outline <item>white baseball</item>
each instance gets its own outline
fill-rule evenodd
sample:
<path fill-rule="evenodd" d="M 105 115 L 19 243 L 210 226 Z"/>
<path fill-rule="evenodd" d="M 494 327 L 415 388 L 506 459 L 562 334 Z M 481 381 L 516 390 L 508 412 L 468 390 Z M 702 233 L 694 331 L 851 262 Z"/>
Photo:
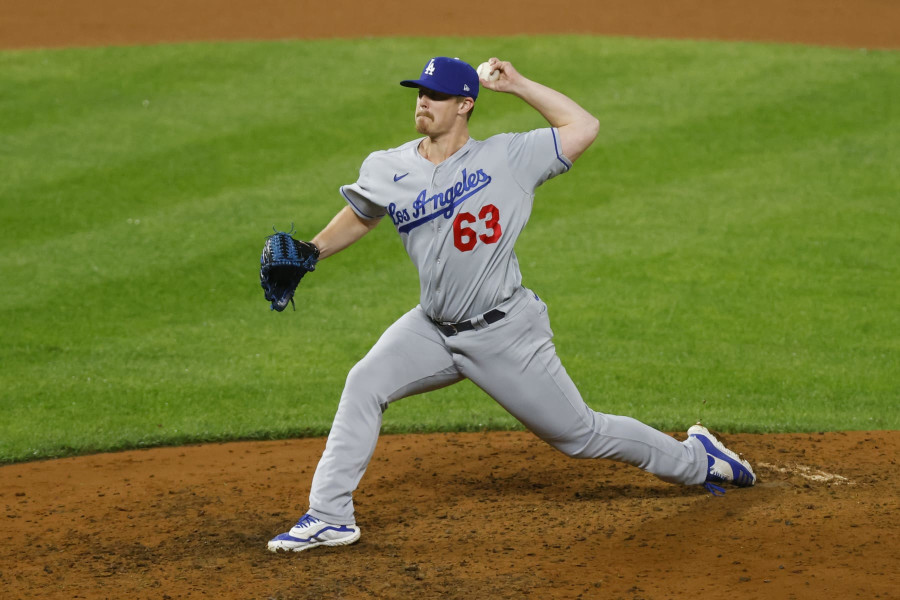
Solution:
<path fill-rule="evenodd" d="M 489 81 L 496 81 L 500 75 L 500 71 L 496 69 L 492 71 L 490 70 L 490 66 L 488 62 L 483 62 L 478 66 L 476 70 L 479 77 L 481 79 Z"/>

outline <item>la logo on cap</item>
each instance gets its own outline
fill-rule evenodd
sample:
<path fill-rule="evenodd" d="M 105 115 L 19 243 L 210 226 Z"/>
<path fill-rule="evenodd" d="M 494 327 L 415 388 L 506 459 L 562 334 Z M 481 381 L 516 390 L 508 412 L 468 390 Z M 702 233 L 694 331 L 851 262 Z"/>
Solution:
<path fill-rule="evenodd" d="M 435 69 L 435 64 L 434 59 L 431 59 L 431 60 L 425 70 L 424 73 L 430 76 L 434 75 Z"/>

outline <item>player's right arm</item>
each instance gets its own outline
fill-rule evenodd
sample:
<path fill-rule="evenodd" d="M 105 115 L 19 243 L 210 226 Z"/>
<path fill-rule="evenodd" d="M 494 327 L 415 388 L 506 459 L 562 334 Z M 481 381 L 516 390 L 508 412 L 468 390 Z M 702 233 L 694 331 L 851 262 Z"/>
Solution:
<path fill-rule="evenodd" d="M 519 97 L 539 112 L 559 132 L 562 152 L 573 163 L 595 140 L 599 131 L 599 120 L 569 97 L 551 88 L 522 76 L 509 62 L 492 57 L 489 62 L 491 70 L 500 70 L 500 78 L 495 81 L 480 80 L 482 86 L 494 91 L 510 93 Z"/>
<path fill-rule="evenodd" d="M 356 214 L 350 207 L 346 206 L 340 211 L 335 216 L 325 228 L 311 240 L 319 250 L 319 261 L 348 247 L 360 239 L 380 222 L 381 218 L 366 219 Z"/>

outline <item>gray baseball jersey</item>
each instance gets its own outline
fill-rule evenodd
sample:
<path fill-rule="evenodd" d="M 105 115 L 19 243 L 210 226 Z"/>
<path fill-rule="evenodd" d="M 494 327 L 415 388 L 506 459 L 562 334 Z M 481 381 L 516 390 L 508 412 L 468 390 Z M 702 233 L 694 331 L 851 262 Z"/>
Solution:
<path fill-rule="evenodd" d="M 483 141 L 470 140 L 449 159 L 436 166 L 418 153 L 420 138 L 391 150 L 375 152 L 364 161 L 357 182 L 340 189 L 352 209 L 363 218 L 389 217 L 400 234 L 407 252 L 418 270 L 420 282 L 420 305 L 430 317 L 443 322 L 458 322 L 485 313 L 513 295 L 523 282 L 513 246 L 530 217 L 535 188 L 548 179 L 568 170 L 572 164 L 560 153 L 557 130 L 549 128 L 518 134 L 500 134 Z"/>
<path fill-rule="evenodd" d="M 330 524 L 347 525 L 356 523 L 352 497 L 373 455 L 386 408 L 396 400 L 470 379 L 540 438 L 571 457 L 610 458 L 638 466 L 670 482 L 701 484 L 706 478 L 707 458 L 703 445 L 695 437 L 681 442 L 633 419 L 596 412 L 587 406 L 557 357 L 545 303 L 523 285 L 513 245 L 530 217 L 535 187 L 570 168 L 572 163 L 561 154 L 557 130 L 550 128 L 519 134 L 501 134 L 482 141 L 471 140 L 437 167 L 417 153 L 420 139 L 390 150 L 373 153 L 363 162 L 358 182 L 340 189 L 353 211 L 364 218 L 390 217 L 419 273 L 422 301 L 388 328 L 369 352 L 349 373 L 326 446 L 311 483 L 309 514 Z M 448 333 L 433 323 L 470 320 L 478 326 Z M 499 321 L 485 318 L 487 311 L 504 315 Z"/>

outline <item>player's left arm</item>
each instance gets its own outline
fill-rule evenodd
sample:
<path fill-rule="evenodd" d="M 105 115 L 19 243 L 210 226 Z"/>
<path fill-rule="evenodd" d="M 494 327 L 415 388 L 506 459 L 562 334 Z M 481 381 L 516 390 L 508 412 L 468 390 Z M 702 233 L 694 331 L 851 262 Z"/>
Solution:
<path fill-rule="evenodd" d="M 520 98 L 535 109 L 547 120 L 550 125 L 558 129 L 560 137 L 561 149 L 564 156 L 573 162 L 593 143 L 599 132 L 599 120 L 569 97 L 549 87 L 524 77 L 507 61 L 491 58 L 489 62 L 491 71 L 499 69 L 500 77 L 492 82 L 481 78 L 480 83 L 483 87 L 499 92 L 510 93 Z"/>
<path fill-rule="evenodd" d="M 335 216 L 324 229 L 311 240 L 319 252 L 318 259 L 322 260 L 348 247 L 360 239 L 375 227 L 380 222 L 381 218 L 365 219 L 356 214 L 349 206 L 345 206 Z"/>

